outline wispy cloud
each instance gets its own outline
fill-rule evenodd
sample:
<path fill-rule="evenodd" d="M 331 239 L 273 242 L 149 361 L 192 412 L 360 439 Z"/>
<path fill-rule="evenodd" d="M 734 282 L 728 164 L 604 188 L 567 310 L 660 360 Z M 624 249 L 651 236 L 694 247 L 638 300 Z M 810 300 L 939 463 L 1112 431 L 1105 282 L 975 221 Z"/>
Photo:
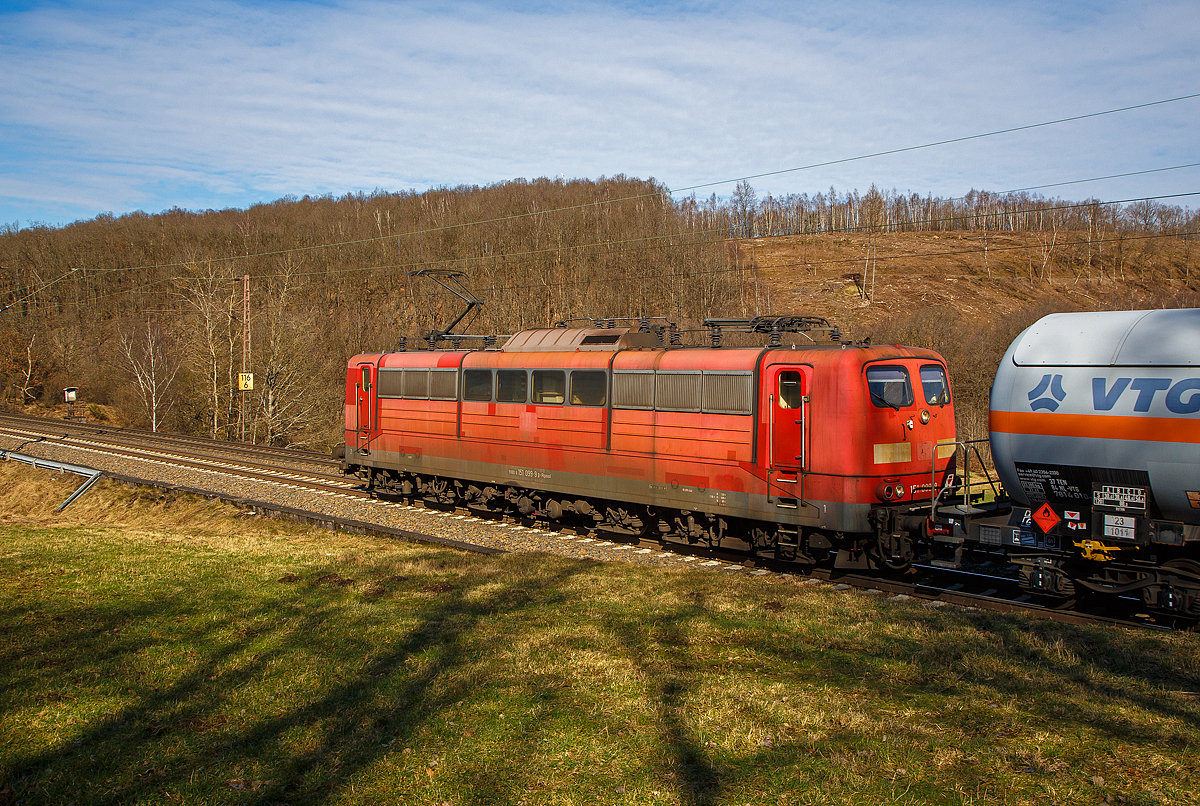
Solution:
<path fill-rule="evenodd" d="M 589 4 L 567 9 L 465 4 L 448 7 L 386 2 L 93 4 L 67 2 L 1 13 L 0 72 L 0 221 L 62 221 L 110 210 L 238 206 L 283 195 L 484 183 L 522 176 L 650 175 L 674 188 L 1176 95 L 1200 88 L 1200 13 L 1193 3 L 1153 3 L 1144 7 L 869 3 L 834 12 L 826 4 L 775 11 L 768 5 L 714 11 L 703 5 Z M 956 195 L 973 186 L 997 189 L 1195 161 L 1200 100 L 1034 132 L 756 182 L 773 192 L 880 184 Z M 1179 175 L 1129 181 L 1124 190 L 1180 188 Z"/>

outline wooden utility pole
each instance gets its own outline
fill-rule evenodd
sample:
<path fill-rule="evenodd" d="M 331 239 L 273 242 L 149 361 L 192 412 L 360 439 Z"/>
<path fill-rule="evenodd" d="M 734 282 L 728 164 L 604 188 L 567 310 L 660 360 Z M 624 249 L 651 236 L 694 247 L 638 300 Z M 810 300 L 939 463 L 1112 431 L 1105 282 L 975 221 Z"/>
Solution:
<path fill-rule="evenodd" d="M 247 393 L 253 389 L 253 377 L 249 370 L 250 358 L 250 274 L 243 274 L 243 317 L 242 354 L 241 371 L 239 375 L 239 389 L 241 393 L 241 403 L 239 417 L 241 442 L 246 443 L 247 425 L 246 407 L 247 399 Z"/>

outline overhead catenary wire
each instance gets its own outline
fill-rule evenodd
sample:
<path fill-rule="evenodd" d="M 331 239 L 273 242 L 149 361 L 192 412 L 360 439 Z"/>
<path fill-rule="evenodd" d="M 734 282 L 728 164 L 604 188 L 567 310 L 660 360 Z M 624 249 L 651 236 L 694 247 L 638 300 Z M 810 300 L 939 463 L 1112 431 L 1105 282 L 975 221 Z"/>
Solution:
<path fill-rule="evenodd" d="M 1200 162 L 1194 162 L 1180 165 L 1115 174 L 1097 177 L 1038 185 L 999 191 L 983 191 L 991 195 L 1001 196 L 1035 190 L 1039 190 L 1057 187 L 1101 181 L 1118 178 L 1124 178 L 1195 167 L 1200 167 Z M 966 200 L 967 196 L 946 198 L 945 201 L 959 201 Z"/>
<path fill-rule="evenodd" d="M 493 260 L 499 258 L 509 259 L 533 254 L 558 252 L 567 249 L 583 249 L 592 246 L 608 247 L 647 240 L 662 241 L 687 235 L 710 234 L 717 231 L 692 229 L 684 232 L 623 241 L 610 241 L 581 244 L 493 256 L 478 256 L 405 264 L 386 264 L 345 269 L 343 273 L 350 273 L 407 266 L 420 267 L 434 267 L 449 264 L 461 264 L 464 260 L 473 261 Z M 1192 192 L 1121 200 L 1100 201 L 1096 200 L 1041 208 L 1034 210 L 1025 209 L 1007 210 L 997 213 L 985 213 L 984 215 L 1016 216 L 1090 207 L 1097 204 L 1105 206 L 1196 195 Z M 1189 163 L 1181 165 L 1061 182 L 1002 191 L 989 191 L 994 195 L 999 196 L 1036 189 L 1055 187 L 1196 167 L 1200 167 L 1200 163 Z M 242 260 L 270 253 L 260 253 L 177 263 L 160 263 L 139 267 L 126 267 L 107 269 L 91 269 L 92 273 L 126 272 L 149 268 L 168 268 Z M 34 297 L 48 287 L 68 277 L 81 269 L 71 268 L 54 278 L 44 282 L 21 298 L 0 308 L 1 313 Z M 979 217 L 980 213 L 970 213 L 959 216 L 920 219 L 904 222 L 901 226 L 921 226 L 954 222 Z M 880 225 L 865 225 L 858 227 L 832 229 L 822 231 L 848 233 L 874 228 Z M 336 272 L 328 270 L 318 272 L 300 273 L 291 276 L 325 276 Z M 713 242 L 693 240 L 674 244 L 684 246 Z M 182 279 L 176 276 L 154 282 L 150 285 Z M 944 202 L 962 201 L 966 196 L 938 200 Z M 282 275 L 261 273 L 254 276 L 261 278 L 268 278 Z M 334 246 L 358 243 L 363 241 L 348 241 Z M 234 282 L 235 278 L 222 278 L 221 282 Z M 789 237 L 789 235 L 770 235 L 761 237 Z M 106 294 L 96 298 L 109 298 L 114 295 Z M 133 293 L 135 289 L 128 289 L 121 293 Z"/>
<path fill-rule="evenodd" d="M 287 275 L 294 278 L 342 275 L 393 269 L 405 269 L 410 270 L 460 265 L 467 262 L 499 261 L 510 267 L 526 265 L 520 258 L 599 247 L 603 249 L 606 257 L 659 248 L 665 245 L 680 247 L 709 245 L 722 242 L 740 241 L 748 239 L 723 237 L 718 240 L 707 237 L 717 233 L 719 229 L 701 229 L 650 237 L 562 246 L 503 254 L 440 259 L 323 270 L 310 272 L 292 272 Z M 1022 215 L 1035 212 L 1042 213 L 1088 207 L 1098 204 L 1107 206 L 1130 203 L 1200 195 L 1199 191 L 1186 193 L 1095 202 L 1075 203 L 1033 210 L 1007 210 L 1003 215 Z M 139 288 L 122 290 L 108 294 L 97 295 L 94 299 L 109 298 L 122 294 L 142 293 L 157 285 L 190 279 L 176 275 L 157 279 Z M 934 219 L 923 219 L 908 223 L 917 225 L 953 222 L 978 217 L 975 213 Z M 856 227 L 840 228 L 826 233 L 850 234 L 878 229 L 883 225 L 864 225 Z M 219 278 L 220 283 L 241 283 L 239 277 Z M 260 279 L 270 279 L 284 275 L 267 273 L 254 275 Z M 790 235 L 761 236 L 750 240 L 794 237 Z M 1162 237 L 1182 237 L 1192 233 L 1169 233 Z M 72 269 L 51 282 L 57 282 L 77 270 Z M 36 292 L 32 292 L 13 304 L 17 304 L 30 298 Z M 584 252 L 585 257 L 601 254 Z M 671 244 L 660 243 L 667 239 L 673 239 Z M 1093 243 L 1103 243 L 1108 241 L 1093 239 Z M 83 303 L 65 303 L 76 306 Z M 680 275 L 661 275 L 667 277 Z"/>
<path fill-rule="evenodd" d="M 1103 111 L 1072 116 L 1053 120 L 1001 129 L 988 132 L 951 138 L 922 144 L 891 149 L 850 157 L 809 164 L 797 167 L 747 175 L 736 179 L 726 179 L 679 188 L 671 190 L 671 194 L 737 182 L 825 167 L 932 148 L 1045 127 L 1186 100 L 1200 98 L 1200 92 L 1177 97 L 1127 106 Z"/>
<path fill-rule="evenodd" d="M 433 268 L 475 259 L 503 261 L 507 267 L 524 265 L 514 257 L 529 257 L 549 250 L 539 250 L 531 252 L 476 258 L 461 258 L 376 265 L 324 271 L 291 273 L 290 277 L 316 277 L 370 272 L 393 269 L 412 270 L 419 268 Z M 1039 247 L 1028 244 L 1011 246 L 989 246 L 983 249 L 955 250 L 873 256 L 874 261 L 891 261 L 918 258 L 1029 250 Z M 737 273 L 747 269 L 734 267 L 711 270 L 696 269 L 682 272 L 635 275 L 617 275 L 604 278 L 605 283 L 633 280 L 671 279 Z M 1061 242 L 1061 247 L 1172 238 L 1190 237 L 1200 234 L 1200 230 L 1168 233 L 1155 233 L 1107 238 L 1093 238 L 1089 241 Z M 852 257 L 810 261 L 790 261 L 771 265 L 765 268 L 781 268 L 793 266 L 814 267 L 823 265 L 856 264 L 862 260 L 861 254 Z M 505 291 L 517 290 L 572 287 L 593 284 L 597 279 L 502 286 Z M 180 281 L 181 277 L 163 277 L 136 289 L 128 289 L 96 297 L 109 298 L 122 294 L 142 293 L 155 286 Z M 693 246 L 735 241 L 793 237 L 785 235 L 751 239 L 724 238 L 719 241 L 697 239 L 673 244 L 679 246 Z M 658 245 L 631 247 L 644 239 L 631 239 L 623 243 L 631 248 L 609 250 L 608 254 L 617 255 L 657 248 Z M 1106 202 L 1100 204 L 1119 204 L 1146 200 L 1200 195 L 1199 191 L 1190 193 Z M 838 234 L 851 234 L 872 229 L 866 226 L 834 231 Z M 1073 204 L 1054 209 L 1067 209 L 1090 205 Z M 436 298 L 436 294 L 412 295 L 416 298 Z M 257 277 L 267 279 L 283 275 L 264 274 Z M 240 278 L 227 278 L 221 282 L 241 282 Z M 958 220 L 970 216 L 959 216 L 943 220 Z M 64 303 L 78 306 L 84 303 Z"/>
<path fill-rule="evenodd" d="M 1200 92 L 1078 115 L 908 146 L 771 171 L 666 190 L 667 195 L 755 179 L 910 152 L 1040 128 L 1199 98 Z M 217 258 L 203 258 L 197 261 L 179 261 L 127 267 L 98 268 L 93 271 L 133 271 L 154 268 L 181 267 L 196 263 L 210 263 L 230 260 L 277 256 L 433 233 L 548 214 L 654 197 L 662 195 L 658 193 L 644 193 L 543 210 L 530 211 L 487 219 L 430 227 L 399 233 L 274 250 Z"/>

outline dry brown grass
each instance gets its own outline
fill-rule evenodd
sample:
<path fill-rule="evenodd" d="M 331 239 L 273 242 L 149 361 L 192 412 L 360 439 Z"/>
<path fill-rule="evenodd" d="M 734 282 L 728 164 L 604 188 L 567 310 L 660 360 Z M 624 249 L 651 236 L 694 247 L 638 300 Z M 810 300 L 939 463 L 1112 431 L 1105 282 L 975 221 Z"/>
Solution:
<path fill-rule="evenodd" d="M 184 496 L 168 502 L 121 486 L 101 486 L 61 516 L 47 514 L 73 486 L 4 462 L 0 483 L 0 802 L 380 803 L 987 804 L 1191 804 L 1200 801 L 1200 659 L 1196 636 L 1073 627 L 829 590 L 828 586 L 522 555 L 483 557 L 242 517 L 227 507 Z"/>

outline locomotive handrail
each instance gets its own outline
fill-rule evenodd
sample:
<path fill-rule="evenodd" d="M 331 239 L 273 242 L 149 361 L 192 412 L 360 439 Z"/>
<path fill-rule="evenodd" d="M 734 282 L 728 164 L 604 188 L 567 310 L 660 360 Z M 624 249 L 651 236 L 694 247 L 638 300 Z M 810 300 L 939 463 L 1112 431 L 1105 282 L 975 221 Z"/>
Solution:
<path fill-rule="evenodd" d="M 975 508 L 972 503 L 973 496 L 970 463 L 970 454 L 974 452 L 984 473 L 995 500 L 1000 499 L 1000 494 L 983 458 L 978 449 L 978 444 L 991 441 L 987 439 L 978 439 L 974 440 L 958 440 L 954 441 L 956 456 L 959 449 L 963 451 L 963 472 L 964 482 L 960 487 L 962 494 L 961 505 L 957 507 L 962 515 L 966 517 L 984 512 Z M 935 446 L 931 459 L 931 517 L 936 523 L 938 507 L 943 495 L 951 489 L 952 476 L 944 486 L 938 486 L 936 476 L 937 472 L 936 468 L 937 450 Z"/>

